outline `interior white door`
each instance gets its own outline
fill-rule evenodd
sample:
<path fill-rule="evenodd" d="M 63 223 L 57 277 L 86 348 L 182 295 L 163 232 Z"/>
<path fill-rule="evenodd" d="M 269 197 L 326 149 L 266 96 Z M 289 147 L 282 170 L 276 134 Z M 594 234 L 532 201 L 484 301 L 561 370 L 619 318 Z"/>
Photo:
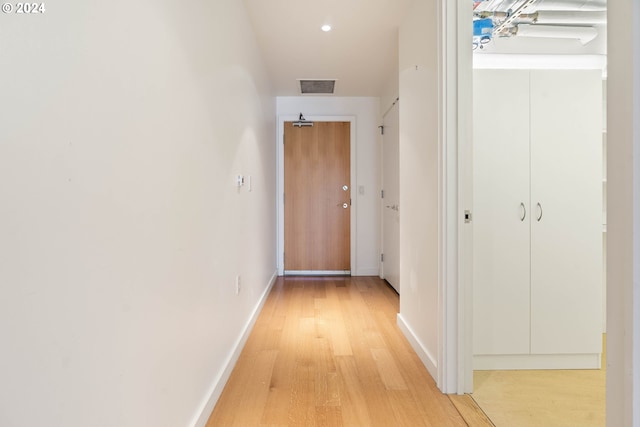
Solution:
<path fill-rule="evenodd" d="M 532 206 L 531 277 L 531 352 L 540 354 L 559 353 L 601 353 L 602 267 L 602 97 L 601 70 L 532 70 L 531 75 L 531 202 Z"/>
<path fill-rule="evenodd" d="M 382 270 L 384 279 L 399 293 L 400 289 L 399 264 L 399 223 L 400 219 L 399 208 L 399 106 L 397 101 L 386 114 L 383 121 L 382 165 L 383 213 L 383 236 L 382 251 L 383 255 Z"/>
<path fill-rule="evenodd" d="M 529 328 L 530 324 L 530 250 L 529 246 L 531 210 L 529 203 L 529 71 L 499 70 L 474 70 L 474 117 L 473 121 L 474 143 L 474 202 L 473 206 L 474 238 L 473 346 L 475 355 L 526 354 L 530 352 Z"/>

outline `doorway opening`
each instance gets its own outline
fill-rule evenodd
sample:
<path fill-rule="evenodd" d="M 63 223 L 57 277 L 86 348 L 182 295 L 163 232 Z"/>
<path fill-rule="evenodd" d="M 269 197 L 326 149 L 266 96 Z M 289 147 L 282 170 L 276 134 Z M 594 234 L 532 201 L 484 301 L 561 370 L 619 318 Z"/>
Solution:
<path fill-rule="evenodd" d="M 299 120 L 299 116 L 283 115 L 278 117 L 277 172 L 278 215 L 277 234 L 277 258 L 278 274 L 333 275 L 344 275 L 356 271 L 356 238 L 357 198 L 352 196 L 351 190 L 356 184 L 356 137 L 354 116 L 320 116 L 304 113 L 305 121 L 314 122 L 313 126 L 293 126 L 292 122 Z M 311 156 L 304 160 L 299 159 L 290 164 L 295 166 L 289 170 L 289 175 L 299 173 L 298 177 L 290 180 L 291 187 L 287 190 L 298 192 L 301 198 L 296 203 L 287 192 L 285 148 L 285 128 L 294 141 L 300 136 L 298 143 L 302 144 L 307 133 L 312 142 L 315 137 L 318 143 L 318 135 L 325 134 L 320 139 L 334 136 L 338 123 L 347 139 L 346 152 L 337 156 L 343 158 L 349 156 L 345 166 L 344 161 L 328 161 L 328 164 L 320 165 L 319 158 Z M 315 218 L 320 220 L 320 230 L 329 224 L 325 215 L 318 210 L 320 205 L 326 209 L 333 209 L 342 217 L 330 223 L 340 225 L 340 233 L 348 232 L 348 239 L 336 239 L 328 237 L 321 231 L 315 231 L 315 237 L 311 236 L 303 223 L 293 223 L 293 227 L 288 234 L 286 230 L 287 202 L 290 208 L 289 217 L 294 214 L 300 214 L 313 222 Z M 308 243 L 314 245 L 318 243 L 330 248 L 329 258 L 333 257 L 336 246 L 344 247 L 341 251 L 340 261 L 331 260 L 329 264 L 322 265 L 316 262 L 315 248 L 309 248 Z M 331 173 L 331 181 L 326 172 L 338 163 L 349 169 L 338 178 Z M 312 185 L 323 188 L 322 184 L 329 184 L 326 193 L 320 193 L 320 200 L 309 197 Z M 305 155 L 300 144 L 298 154 L 305 156 L 310 155 L 315 151 L 306 149 Z M 299 202 L 304 199 L 311 204 L 301 208 Z M 314 260 L 309 264 L 300 264 L 304 258 Z M 287 245 L 285 240 L 288 235 L 293 246 Z M 299 161 L 307 162 L 306 168 L 301 168 Z M 287 255 L 287 246 L 296 253 Z M 314 156 L 320 154 L 316 149 Z M 302 246 L 295 246 L 296 241 Z M 331 183 L 334 178 L 339 180 Z"/>
<path fill-rule="evenodd" d="M 513 59 L 497 66 L 488 64 L 492 58 L 481 45 L 474 57 L 474 80 L 474 126 L 498 117 L 499 130 L 483 137 L 492 143 L 501 138 L 503 144 L 490 150 L 479 146 L 474 128 L 474 221 L 473 290 L 474 310 L 473 355 L 475 371 L 473 378 L 473 397 L 497 425 L 564 425 L 605 426 L 605 354 L 606 248 L 606 167 L 606 81 L 601 77 L 606 55 L 576 51 L 564 56 L 564 64 L 544 52 L 544 41 L 536 47 L 532 41 L 526 46 L 540 51 L 517 51 L 515 39 L 508 52 L 497 52 L 508 43 L 498 39 L 492 53 L 508 53 Z M 540 97 L 553 84 L 560 89 L 555 94 L 568 92 L 565 97 L 577 103 L 577 107 L 553 111 L 558 104 Z M 525 194 L 517 200 L 492 199 L 496 192 L 511 193 L 519 185 Z M 563 132 L 567 135 L 544 156 L 539 156 L 543 140 L 550 141 Z M 487 82 L 495 77 L 509 93 L 505 102 L 503 91 L 486 92 Z M 590 132 L 566 153 L 564 142 L 588 128 Z M 574 208 L 581 213 L 580 219 L 571 218 L 569 226 L 552 222 L 572 215 Z M 540 248 L 547 236 L 556 241 L 548 251 Z M 492 248 L 508 248 L 501 259 L 496 260 Z M 496 207 L 502 202 L 510 206 L 514 204 L 510 213 Z M 484 12 L 480 18 L 489 19 L 500 14 Z M 583 220 L 585 228 L 566 231 Z M 520 161 L 521 168 L 501 169 Z M 588 100 L 577 101 L 585 92 L 591 94 Z M 560 197 L 552 196 L 548 191 L 562 190 Z M 516 227 L 506 233 L 505 221 Z M 564 40 L 557 44 L 570 48 L 570 41 Z M 523 245 L 511 247 L 521 236 Z M 481 20 L 474 22 L 474 31 L 480 28 Z M 588 272 L 586 281 L 575 277 Z M 516 150 L 519 140 L 525 144 L 520 151 Z M 531 27 L 521 20 L 515 22 L 523 27 Z M 561 206 L 563 201 L 572 203 L 569 208 Z M 519 413 L 530 421 L 514 418 Z M 581 257 L 588 253 L 581 262 L 570 255 Z M 583 127 L 579 121 L 590 116 Z M 547 7 L 541 14 L 552 15 Z M 477 80 L 477 70 L 485 75 Z M 558 171 L 559 180 L 550 179 Z M 568 251 L 565 244 L 577 247 Z M 571 175 L 578 180 L 571 184 Z M 545 230 L 546 219 L 551 227 Z M 512 212 L 515 220 L 509 223 Z M 497 4 L 486 2 L 487 7 Z M 574 111 L 579 117 L 573 120 Z"/>
<path fill-rule="evenodd" d="M 286 121 L 284 127 L 284 275 L 350 275 L 350 211 L 352 206 L 350 179 L 350 122 L 305 122 L 303 127 L 300 122 L 292 122 Z"/>
<path fill-rule="evenodd" d="M 497 425 L 537 425 L 528 422 L 562 426 L 564 421 L 590 427 L 605 427 L 605 373 L 601 357 L 603 350 L 604 239 L 603 220 L 603 119 L 602 71 L 598 69 L 577 69 L 512 70 L 511 69 L 474 69 L 474 398 Z M 512 89 L 505 99 L 488 88 L 496 81 L 509 85 Z M 482 102 L 492 95 L 491 108 Z"/>

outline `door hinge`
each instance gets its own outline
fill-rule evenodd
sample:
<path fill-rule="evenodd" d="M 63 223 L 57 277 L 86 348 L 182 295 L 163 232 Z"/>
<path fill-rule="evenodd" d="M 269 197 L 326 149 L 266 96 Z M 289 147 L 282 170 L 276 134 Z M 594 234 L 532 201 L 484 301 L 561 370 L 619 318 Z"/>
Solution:
<path fill-rule="evenodd" d="M 472 221 L 472 214 L 470 210 L 465 210 L 464 213 L 464 222 L 467 223 L 471 223 Z"/>
<path fill-rule="evenodd" d="M 384 198 L 384 190 L 381 190 L 381 198 Z"/>
<path fill-rule="evenodd" d="M 285 204 L 285 200 L 287 198 L 285 197 L 285 193 L 283 193 L 283 204 Z"/>
<path fill-rule="evenodd" d="M 383 255 L 382 253 L 380 258 L 382 259 L 380 259 L 382 263 L 383 261 L 384 263 L 384 253 Z"/>

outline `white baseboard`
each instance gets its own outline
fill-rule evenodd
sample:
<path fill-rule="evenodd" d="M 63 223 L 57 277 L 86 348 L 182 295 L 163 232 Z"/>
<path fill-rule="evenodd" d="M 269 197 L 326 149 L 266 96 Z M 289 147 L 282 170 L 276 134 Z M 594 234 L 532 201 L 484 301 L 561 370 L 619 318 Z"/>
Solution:
<path fill-rule="evenodd" d="M 380 277 L 380 270 L 377 268 L 366 268 L 362 269 L 359 269 L 355 272 L 354 276 L 376 276 Z"/>
<path fill-rule="evenodd" d="M 539 355 L 534 354 L 518 355 L 474 355 L 473 364 L 473 370 L 556 370 L 560 369 L 565 370 L 577 369 L 584 370 L 597 370 L 601 369 L 601 354 L 594 354 L 561 354 Z"/>
<path fill-rule="evenodd" d="M 413 348 L 432 377 L 433 377 L 436 382 L 438 377 L 437 364 L 437 359 L 432 356 L 399 312 L 397 318 L 397 324 Z"/>
<path fill-rule="evenodd" d="M 350 276 L 352 271 L 348 270 L 285 270 L 283 275 L 286 276 Z"/>
<path fill-rule="evenodd" d="M 272 276 L 267 287 L 260 298 L 245 326 L 242 333 L 234 345 L 234 349 L 226 363 L 225 367 L 220 375 L 213 384 L 212 389 L 206 402 L 196 419 L 191 425 L 194 427 L 205 427 L 208 420 L 230 376 L 232 371 L 235 366 L 244 347 L 254 325 L 278 276 L 277 270 Z"/>

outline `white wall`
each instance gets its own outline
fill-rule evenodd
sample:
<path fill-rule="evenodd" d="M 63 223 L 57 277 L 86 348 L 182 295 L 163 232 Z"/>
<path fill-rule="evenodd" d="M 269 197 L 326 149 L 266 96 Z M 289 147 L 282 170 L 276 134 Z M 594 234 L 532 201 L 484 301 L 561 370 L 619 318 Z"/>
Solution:
<path fill-rule="evenodd" d="M 40 16 L 3 14 L 0 28 L 2 84 L 0 108 L 0 237 L 0 426 L 183 426 L 194 425 L 204 409 L 206 420 L 232 354 L 275 271 L 275 103 L 242 2 L 231 0 L 184 2 L 168 0 L 64 2 L 46 3 L 46 13 Z M 235 189 L 234 177 L 238 172 L 253 176 L 253 191 Z M 242 292 L 235 296 L 235 275 L 242 275 Z"/>
<path fill-rule="evenodd" d="M 630 1 L 608 2 L 609 44 L 607 128 L 607 287 L 607 426 L 640 427 L 640 421 L 640 4 Z"/>
<path fill-rule="evenodd" d="M 381 92 L 380 101 L 381 115 L 388 111 L 399 95 L 399 70 L 397 65 L 400 58 L 396 57 L 389 59 L 396 65 L 384 83 Z M 399 43 L 399 35 L 396 35 L 396 43 Z"/>
<path fill-rule="evenodd" d="M 379 151 L 378 147 L 380 135 L 377 127 L 381 124 L 380 106 L 379 99 L 375 97 L 341 97 L 319 96 L 301 96 L 297 97 L 277 97 L 277 116 L 298 116 L 301 111 L 306 118 L 317 116 L 356 116 L 356 132 L 355 136 L 356 152 L 356 185 L 352 190 L 352 197 L 356 211 L 356 217 L 355 266 L 353 274 L 359 276 L 379 274 L 379 193 L 380 189 L 379 174 Z M 359 192 L 360 186 L 364 188 L 364 195 Z"/>
<path fill-rule="evenodd" d="M 415 349 L 433 376 L 437 378 L 438 333 L 439 322 L 438 303 L 438 230 L 439 226 L 438 185 L 439 166 L 438 137 L 438 103 L 437 46 L 436 4 L 434 0 L 415 0 L 400 28 L 399 41 L 400 145 L 400 278 L 403 291 L 400 302 L 399 323 Z"/>

